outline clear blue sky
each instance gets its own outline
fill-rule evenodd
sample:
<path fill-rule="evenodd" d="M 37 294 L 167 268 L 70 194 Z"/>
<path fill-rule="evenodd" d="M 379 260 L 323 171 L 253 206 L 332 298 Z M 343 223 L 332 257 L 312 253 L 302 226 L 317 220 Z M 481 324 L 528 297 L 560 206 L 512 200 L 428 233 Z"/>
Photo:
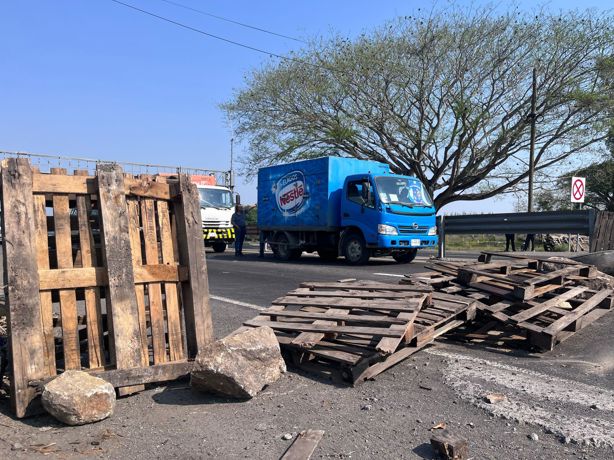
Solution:
<path fill-rule="evenodd" d="M 268 56 L 222 42 L 139 13 L 107 0 L 0 0 L 0 149 L 80 156 L 110 160 L 170 164 L 228 170 L 231 131 L 217 105 L 231 98 L 233 91 L 242 87 L 245 74 L 268 60 Z M 351 37 L 373 28 L 398 15 L 411 15 L 418 8 L 432 9 L 432 2 L 400 1 L 231 1 L 174 0 L 185 5 L 283 34 L 302 38 L 338 32 Z M 156 0 L 122 0 L 141 8 L 223 37 L 280 54 L 299 48 L 301 43 L 265 34 L 221 21 Z M 255 183 L 244 183 L 240 177 L 237 187 L 245 202 L 255 202 Z M 549 9 L 575 8 L 577 1 L 550 2 Z M 581 7 L 608 8 L 607 1 L 587 0 Z M 481 211 L 481 206 L 472 203 L 455 209 Z M 522 7 L 533 8 L 534 2 L 519 2 Z"/>

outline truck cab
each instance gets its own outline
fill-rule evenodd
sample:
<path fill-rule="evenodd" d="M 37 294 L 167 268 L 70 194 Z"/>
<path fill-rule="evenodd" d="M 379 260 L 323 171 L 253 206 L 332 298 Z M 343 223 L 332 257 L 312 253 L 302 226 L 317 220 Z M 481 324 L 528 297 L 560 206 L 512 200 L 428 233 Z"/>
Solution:
<path fill-rule="evenodd" d="M 370 255 L 391 255 L 399 262 L 409 262 L 415 258 L 418 249 L 437 246 L 437 229 L 435 225 L 435 209 L 431 198 L 422 183 L 415 177 L 386 174 L 358 174 L 349 176 L 345 179 L 341 201 L 341 225 L 344 229 L 340 241 L 340 249 L 350 263 L 366 263 Z"/>
<path fill-rule="evenodd" d="M 212 247 L 215 252 L 224 252 L 228 244 L 234 243 L 235 235 L 234 229 L 231 223 L 231 218 L 234 211 L 234 203 L 232 191 L 225 186 L 197 184 L 197 188 L 200 196 L 201 215 L 204 243 L 206 247 Z"/>

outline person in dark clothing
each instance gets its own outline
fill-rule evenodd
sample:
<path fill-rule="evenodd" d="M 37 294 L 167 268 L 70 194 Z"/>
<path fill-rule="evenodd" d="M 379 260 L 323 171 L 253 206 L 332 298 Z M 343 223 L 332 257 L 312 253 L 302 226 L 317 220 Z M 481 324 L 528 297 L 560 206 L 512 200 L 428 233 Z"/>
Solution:
<path fill-rule="evenodd" d="M 235 230 L 235 256 L 243 256 L 242 250 L 243 244 L 246 234 L 246 219 L 244 207 L 237 205 L 234 213 L 231 218 L 231 223 Z"/>
<path fill-rule="evenodd" d="M 516 252 L 515 251 L 515 234 L 507 233 L 506 235 L 505 233 L 506 241 L 506 247 L 505 251 L 508 252 L 510 247 L 510 242 L 511 244 L 512 251 Z"/>
<path fill-rule="evenodd" d="M 523 250 L 529 250 L 529 243 L 531 247 L 530 251 L 534 251 L 535 234 L 528 233 L 526 237 L 525 241 L 523 245 Z"/>

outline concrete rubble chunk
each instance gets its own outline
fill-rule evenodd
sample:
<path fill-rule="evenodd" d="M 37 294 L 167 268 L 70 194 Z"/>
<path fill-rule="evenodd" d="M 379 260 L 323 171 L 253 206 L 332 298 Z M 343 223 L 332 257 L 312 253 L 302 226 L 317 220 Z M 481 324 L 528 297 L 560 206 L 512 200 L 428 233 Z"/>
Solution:
<path fill-rule="evenodd" d="M 42 404 L 46 411 L 61 422 L 70 425 L 81 425 L 102 420 L 110 416 L 113 412 L 115 406 L 116 398 L 114 387 L 109 383 L 102 379 L 81 371 L 68 370 L 45 385 L 42 395 Z"/>
<path fill-rule="evenodd" d="M 282 373 L 286 372 L 286 366 L 281 354 L 279 344 L 272 329 L 268 327 L 259 327 L 226 337 L 207 346 L 197 355 L 191 375 L 191 384 L 194 389 L 210 392 L 237 399 L 248 399 L 253 397 L 266 386 L 278 380 Z"/>

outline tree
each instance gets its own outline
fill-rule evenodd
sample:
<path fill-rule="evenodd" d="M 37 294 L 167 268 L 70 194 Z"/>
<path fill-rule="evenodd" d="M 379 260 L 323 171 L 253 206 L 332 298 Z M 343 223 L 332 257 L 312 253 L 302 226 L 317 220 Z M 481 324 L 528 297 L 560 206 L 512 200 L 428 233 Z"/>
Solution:
<path fill-rule="evenodd" d="M 480 200 L 513 190 L 527 180 L 532 68 L 537 66 L 537 127 L 535 165 L 537 173 L 547 173 L 571 155 L 587 154 L 590 147 L 604 140 L 612 112 L 603 108 L 611 104 L 611 92 L 603 89 L 612 82 L 604 79 L 597 65 L 613 53 L 612 17 L 590 13 L 541 14 L 529 17 L 514 11 L 499 16 L 487 9 L 474 12 L 449 10 L 419 17 L 405 17 L 352 41 L 339 37 L 318 41 L 290 58 L 255 71 L 246 79 L 246 86 L 223 106 L 237 136 L 247 142 L 250 150 L 244 161 L 244 170 L 251 175 L 260 166 L 326 155 L 338 155 L 387 162 L 395 173 L 417 175 L 432 192 L 438 207 L 459 200 Z"/>

